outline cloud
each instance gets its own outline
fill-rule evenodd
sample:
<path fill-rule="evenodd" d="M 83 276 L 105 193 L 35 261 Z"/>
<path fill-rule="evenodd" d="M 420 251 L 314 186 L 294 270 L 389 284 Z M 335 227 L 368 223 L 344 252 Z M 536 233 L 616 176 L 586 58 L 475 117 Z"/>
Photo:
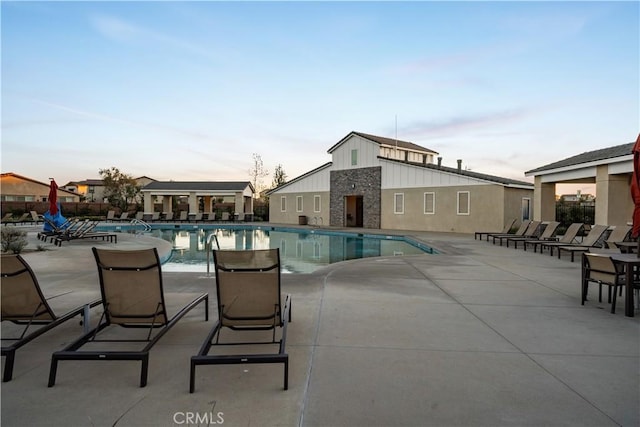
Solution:
<path fill-rule="evenodd" d="M 164 49 L 169 48 L 173 49 L 179 52 L 186 52 L 196 56 L 212 60 L 219 61 L 228 56 L 229 52 L 223 54 L 215 53 L 211 50 L 198 45 L 173 36 L 140 26 L 113 16 L 103 15 L 94 15 L 90 18 L 90 22 L 96 30 L 106 38 L 122 43 L 126 43 L 156 46 L 160 46 Z"/>
<path fill-rule="evenodd" d="M 467 132 L 472 129 L 482 129 L 499 125 L 509 124 L 523 119 L 530 115 L 530 111 L 523 109 L 506 110 L 506 111 L 466 116 L 451 117 L 439 120 L 429 121 L 417 121 L 402 128 L 402 134 L 410 137 L 443 136 L 455 136 L 463 132 Z"/>

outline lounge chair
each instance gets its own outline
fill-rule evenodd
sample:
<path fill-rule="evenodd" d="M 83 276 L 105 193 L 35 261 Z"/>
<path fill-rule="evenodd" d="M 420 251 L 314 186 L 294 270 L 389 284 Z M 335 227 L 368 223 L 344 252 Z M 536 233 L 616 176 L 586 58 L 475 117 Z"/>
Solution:
<path fill-rule="evenodd" d="M 173 221 L 174 215 L 174 213 L 172 212 L 167 212 L 162 220 L 166 222 Z"/>
<path fill-rule="evenodd" d="M 11 224 L 15 225 L 24 223 L 25 222 L 30 220 L 28 219 L 30 215 L 29 213 L 23 213 L 20 217 L 16 218 L 13 218 L 9 220 L 4 221 L 3 224 L 7 225 Z"/>
<path fill-rule="evenodd" d="M 136 211 L 135 219 L 140 221 L 143 220 L 144 220 L 144 212 L 142 211 L 138 211 L 137 213 Z"/>
<path fill-rule="evenodd" d="M 107 223 L 108 222 L 111 222 L 115 220 L 115 211 L 113 210 L 109 210 L 105 219 Z"/>
<path fill-rule="evenodd" d="M 583 240 L 580 244 L 569 245 L 565 246 L 557 246 L 558 252 L 557 252 L 559 260 L 561 257 L 563 252 L 567 252 L 571 254 L 571 262 L 574 262 L 575 253 L 588 252 L 590 248 L 593 248 L 599 246 L 599 242 L 602 240 L 603 236 L 608 229 L 608 226 L 604 225 L 594 225 L 589 233 Z"/>
<path fill-rule="evenodd" d="M 632 230 L 632 226 L 623 225 L 619 226 L 615 226 L 612 231 L 609 235 L 604 242 L 605 247 L 612 249 L 618 248 L 617 243 L 623 242 L 627 240 L 630 236 Z"/>
<path fill-rule="evenodd" d="M 603 254 L 583 253 L 582 284 L 582 299 L 581 304 L 584 305 L 588 295 L 588 287 L 590 282 L 598 283 L 599 287 L 599 302 L 602 302 L 602 285 L 609 286 L 608 293 L 608 302 L 611 303 L 611 313 L 615 313 L 616 299 L 618 288 L 622 289 L 625 285 L 625 274 L 623 266 L 614 263 L 610 256 Z"/>
<path fill-rule="evenodd" d="M 2 280 L 0 290 L 1 312 L 1 320 L 11 322 L 17 325 L 25 325 L 19 337 L 10 337 L 5 326 L 2 332 L 2 343 L 1 355 L 6 357 L 2 381 L 7 382 L 11 380 L 14 366 L 16 350 L 20 348 L 46 332 L 77 316 L 81 315 L 84 321 L 85 326 L 88 326 L 88 319 L 89 309 L 101 303 L 99 299 L 85 305 L 78 307 L 59 317 L 55 315 L 44 296 L 34 273 L 26 261 L 19 255 L 1 255 L 1 276 Z M 5 347 L 5 341 L 12 343 Z M 38 324 L 39 328 L 33 329 Z"/>
<path fill-rule="evenodd" d="M 229 212 L 222 212 L 221 219 L 221 221 L 226 222 L 231 221 Z"/>
<path fill-rule="evenodd" d="M 288 355 L 285 351 L 287 324 L 291 321 L 291 296 L 281 294 L 281 267 L 278 249 L 248 251 L 236 250 L 218 250 L 214 251 L 218 313 L 218 321 L 211 330 L 197 355 L 191 358 L 190 383 L 190 392 L 194 393 L 196 368 L 200 365 L 274 363 L 282 363 L 284 367 L 284 390 L 288 389 Z M 234 354 L 223 353 L 216 355 L 208 354 L 213 346 L 232 346 L 237 344 L 277 347 L 277 351 L 264 353 Z M 269 339 L 262 340 L 251 334 L 251 341 L 243 341 L 236 336 L 248 331 L 268 331 Z M 235 336 L 223 342 L 220 337 L 222 328 L 229 328 Z M 275 333 L 279 328 L 280 334 Z"/>
<path fill-rule="evenodd" d="M 539 246 L 541 254 L 543 250 L 542 246 L 549 244 L 556 244 L 565 245 L 572 244 L 575 240 L 578 234 L 582 229 L 585 225 L 582 223 L 573 223 L 568 227 L 563 236 L 559 239 L 555 237 L 553 238 L 546 239 L 528 240 L 524 242 L 524 250 L 526 251 L 528 246 L 534 246 L 534 252 L 537 252 Z"/>
<path fill-rule="evenodd" d="M 536 238 L 538 234 L 538 230 L 541 224 L 541 221 L 530 221 L 528 226 L 524 233 L 518 237 Z M 506 235 L 492 235 L 493 243 L 494 245 L 497 238 L 501 247 L 503 242 L 510 238 L 517 237 L 512 235 L 508 234 Z"/>
<path fill-rule="evenodd" d="M 43 223 L 44 221 L 43 216 L 38 214 L 36 211 L 30 211 L 31 221 L 32 222 L 36 224 Z"/>
<path fill-rule="evenodd" d="M 11 213 L 7 213 L 0 219 L 0 223 L 5 224 L 13 221 L 13 214 Z"/>
<path fill-rule="evenodd" d="M 65 360 L 130 360 L 141 362 L 140 388 L 147 385 L 149 352 L 162 336 L 172 328 L 186 314 L 200 303 L 204 303 L 205 319 L 208 320 L 208 293 L 201 294 L 184 307 L 170 319 L 168 316 L 162 282 L 161 265 L 156 248 L 137 250 L 123 251 L 92 248 L 97 265 L 104 312 L 96 327 L 82 336 L 62 350 L 53 353 L 48 386 L 51 387 L 55 384 L 58 362 Z M 112 337 L 101 339 L 101 333 L 112 326 L 117 326 L 144 329 L 146 337 L 134 340 L 130 339 L 117 340 Z M 82 346 L 108 342 L 147 343 L 141 350 L 81 350 Z"/>
<path fill-rule="evenodd" d="M 176 222 L 183 222 L 188 221 L 188 212 L 186 211 L 181 211 L 178 218 L 177 217 Z"/>
<path fill-rule="evenodd" d="M 524 220 L 520 225 L 520 227 L 513 233 L 507 232 L 509 233 L 490 233 L 485 236 L 487 236 L 487 240 L 488 242 L 490 238 L 497 238 L 503 236 L 511 237 L 518 236 L 523 236 L 531 222 L 530 220 Z M 494 242 L 492 243 L 495 243 L 495 239 Z"/>
<path fill-rule="evenodd" d="M 543 232 L 537 237 L 524 236 L 507 238 L 506 241 L 506 246 L 509 247 L 509 242 L 514 243 L 514 248 L 517 249 L 518 247 L 518 243 L 522 242 L 524 246 L 525 241 L 534 240 L 541 240 L 548 241 L 553 238 L 560 224 L 559 222 L 555 221 L 550 221 L 550 222 L 540 224 L 545 226 Z"/>
<path fill-rule="evenodd" d="M 129 221 L 129 213 L 127 212 L 123 212 L 119 218 L 113 219 L 116 221 L 122 222 L 125 221 Z"/>
<path fill-rule="evenodd" d="M 189 219 L 189 222 L 193 222 L 197 223 L 198 222 L 202 222 L 203 216 L 203 214 L 201 213 L 195 213 L 192 218 Z"/>
<path fill-rule="evenodd" d="M 160 212 L 153 212 L 150 219 L 151 222 L 158 222 L 160 219 Z"/>
<path fill-rule="evenodd" d="M 509 234 L 510 231 L 513 227 L 517 220 L 517 219 L 514 218 L 511 222 L 506 224 L 503 230 L 498 232 L 493 231 L 489 232 L 475 232 L 474 235 L 474 240 L 477 240 L 479 237 L 481 241 L 482 240 L 482 236 L 486 236 L 490 234 Z M 488 241 L 488 236 L 487 239 Z"/>

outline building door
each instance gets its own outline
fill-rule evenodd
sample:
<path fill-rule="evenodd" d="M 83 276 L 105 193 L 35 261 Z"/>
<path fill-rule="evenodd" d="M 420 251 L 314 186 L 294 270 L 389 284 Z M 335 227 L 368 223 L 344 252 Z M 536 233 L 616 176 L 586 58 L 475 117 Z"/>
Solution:
<path fill-rule="evenodd" d="M 345 196 L 345 216 L 344 223 L 346 227 L 363 227 L 363 196 Z"/>

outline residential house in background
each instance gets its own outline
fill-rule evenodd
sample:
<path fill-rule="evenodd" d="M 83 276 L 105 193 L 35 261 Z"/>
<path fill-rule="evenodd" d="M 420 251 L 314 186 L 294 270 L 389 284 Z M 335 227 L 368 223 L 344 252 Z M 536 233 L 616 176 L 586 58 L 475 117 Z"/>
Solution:
<path fill-rule="evenodd" d="M 61 187 L 67 190 L 78 193 L 83 196 L 83 201 L 90 202 L 106 202 L 105 191 L 103 180 L 99 179 L 86 179 L 82 181 L 71 181 Z M 152 182 L 156 181 L 155 180 L 146 176 L 135 178 L 137 185 L 141 188 Z"/>
<path fill-rule="evenodd" d="M 11 202 L 47 202 L 49 197 L 50 183 L 46 183 L 11 172 L 0 174 L 0 201 Z M 62 188 L 58 188 L 57 197 L 59 202 L 79 202 L 81 195 L 75 192 L 67 190 Z"/>
<path fill-rule="evenodd" d="M 519 220 L 532 218 L 533 187 L 531 183 L 464 170 L 460 159 L 455 167 L 443 166 L 438 153 L 413 143 L 357 132 L 351 132 L 327 150 L 333 160 L 268 192 L 270 199 L 270 222 L 290 224 L 309 222 L 313 225 L 328 225 L 338 227 L 359 227 L 375 229 L 398 229 L 469 233 L 478 230 L 498 230 L 515 218 Z"/>

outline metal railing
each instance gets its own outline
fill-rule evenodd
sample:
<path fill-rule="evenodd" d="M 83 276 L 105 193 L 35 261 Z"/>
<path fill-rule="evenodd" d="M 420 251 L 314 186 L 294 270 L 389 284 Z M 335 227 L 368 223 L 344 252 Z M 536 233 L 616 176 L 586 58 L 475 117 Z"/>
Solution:
<path fill-rule="evenodd" d="M 216 246 L 218 250 L 220 250 L 220 246 L 215 232 L 211 233 L 207 237 L 205 244 L 206 255 L 207 259 L 207 267 L 206 272 L 208 277 L 210 274 L 210 261 L 212 249 L 212 242 L 215 241 Z"/>
<path fill-rule="evenodd" d="M 130 223 L 133 226 L 141 225 L 143 226 L 143 230 L 144 232 L 148 232 L 152 230 L 152 229 L 151 225 L 140 219 L 137 219 L 135 218 L 131 220 Z"/>

